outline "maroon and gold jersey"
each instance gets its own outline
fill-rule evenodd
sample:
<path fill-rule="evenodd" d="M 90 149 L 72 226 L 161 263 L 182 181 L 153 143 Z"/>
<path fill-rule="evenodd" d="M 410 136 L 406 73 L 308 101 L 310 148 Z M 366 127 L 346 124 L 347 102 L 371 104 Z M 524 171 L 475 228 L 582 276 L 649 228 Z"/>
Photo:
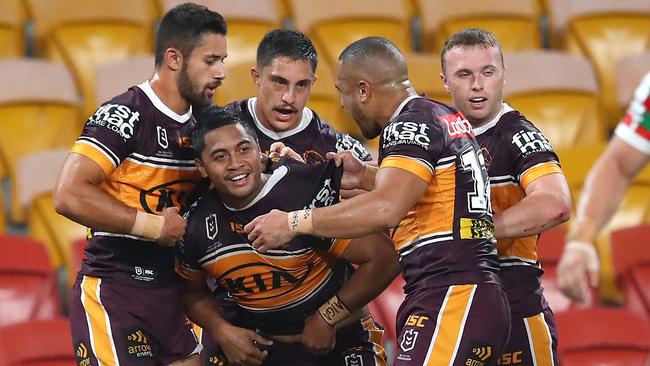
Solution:
<path fill-rule="evenodd" d="M 297 236 L 280 250 L 271 250 L 263 254 L 254 250 L 243 229 L 254 218 L 273 209 L 292 211 L 309 207 L 324 207 L 338 202 L 342 169 L 336 168 L 333 162 L 323 165 L 308 165 L 282 158 L 273 168 L 258 196 L 243 209 L 229 208 L 222 203 L 215 190 L 208 191 L 194 204 L 186 214 L 188 225 L 185 237 L 178 245 L 176 270 L 182 277 L 197 280 L 205 279 L 209 275 L 215 277 L 219 285 L 226 290 L 238 304 L 251 326 L 270 334 L 296 334 L 302 331 L 305 318 L 314 313 L 319 306 L 338 292 L 347 277 L 346 262 L 339 259 L 349 244 L 350 240 L 336 240 L 305 236 Z"/>
<path fill-rule="evenodd" d="M 72 148 L 72 152 L 81 154 L 95 161 L 105 173 L 106 181 L 100 186 L 103 191 L 126 205 L 142 211 L 157 214 L 167 207 L 185 208 L 191 201 L 190 195 L 196 190 L 200 177 L 194 161 L 189 135 L 196 124 L 191 109 L 184 115 L 178 115 L 170 109 L 157 97 L 149 84 L 145 82 L 116 97 L 99 107 L 86 123 L 81 135 Z M 86 256 L 80 273 L 86 275 L 147 283 L 169 280 L 174 277 L 174 249 L 163 247 L 150 240 L 134 236 L 107 232 L 94 231 L 86 250 Z"/>
<path fill-rule="evenodd" d="M 282 132 L 275 132 L 265 127 L 260 121 L 256 114 L 255 109 L 257 98 L 251 98 L 233 102 L 225 107 L 241 113 L 242 119 L 255 128 L 262 151 L 267 152 L 273 142 L 281 142 L 303 156 L 304 161 L 310 164 L 319 164 L 326 161 L 325 154 L 329 152 L 338 152 L 350 149 L 361 161 L 369 161 L 373 158 L 360 142 L 346 134 L 337 131 L 310 109 L 305 107 L 303 111 L 302 119 L 297 127 L 291 130 Z"/>
<path fill-rule="evenodd" d="M 426 98 L 413 96 L 405 100 L 382 131 L 379 156 L 380 168 L 394 167 L 406 170 L 418 176 L 428 184 L 427 191 L 392 232 L 395 247 L 398 251 L 406 283 L 405 290 L 408 294 L 415 290 L 459 284 L 498 283 L 498 267 L 489 198 L 489 183 L 481 152 L 474 137 L 471 126 L 462 114 L 452 107 Z"/>
<path fill-rule="evenodd" d="M 525 196 L 525 189 L 532 181 L 544 175 L 561 172 L 558 158 L 549 142 L 539 130 L 521 114 L 504 103 L 502 111 L 495 119 L 480 127 L 473 129 L 484 155 L 490 179 L 492 205 L 494 213 L 500 213 L 521 201 Z M 498 240 L 497 245 L 502 279 L 510 300 L 512 310 L 535 314 L 542 311 L 540 277 L 543 272 L 539 265 L 536 246 L 538 234 L 522 238 Z"/>

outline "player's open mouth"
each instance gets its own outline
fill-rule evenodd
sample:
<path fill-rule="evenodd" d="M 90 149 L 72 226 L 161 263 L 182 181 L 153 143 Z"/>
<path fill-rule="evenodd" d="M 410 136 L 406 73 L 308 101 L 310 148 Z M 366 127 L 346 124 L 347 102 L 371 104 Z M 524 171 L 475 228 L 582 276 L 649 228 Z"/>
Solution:
<path fill-rule="evenodd" d="M 477 106 L 482 106 L 486 101 L 487 103 L 487 98 L 483 97 L 475 97 L 477 98 L 473 98 L 469 99 L 469 101 L 472 105 Z"/>
<path fill-rule="evenodd" d="M 289 120 L 294 113 L 296 113 L 293 109 L 287 108 L 275 108 L 274 110 L 276 113 L 276 118 L 280 121 L 285 122 L 289 121 Z"/>
<path fill-rule="evenodd" d="M 242 186 L 246 184 L 248 180 L 247 179 L 249 175 L 248 173 L 243 173 L 228 178 L 228 180 L 232 182 L 237 186 Z"/>

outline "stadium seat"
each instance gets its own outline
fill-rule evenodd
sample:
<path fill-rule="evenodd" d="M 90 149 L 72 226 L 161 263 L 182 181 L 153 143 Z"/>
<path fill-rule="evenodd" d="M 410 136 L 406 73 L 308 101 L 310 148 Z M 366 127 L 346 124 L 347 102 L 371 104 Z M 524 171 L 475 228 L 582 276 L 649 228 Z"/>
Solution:
<path fill-rule="evenodd" d="M 485 29 L 495 34 L 505 52 L 530 49 L 537 49 L 541 48 L 540 23 L 541 10 L 537 0 L 520 0 L 516 1 L 506 0 L 481 1 L 467 0 L 456 0 L 452 2 L 445 0 L 417 0 L 417 6 L 422 26 L 422 50 L 439 52 L 448 37 L 460 30 L 471 27 Z"/>
<path fill-rule="evenodd" d="M 506 83 L 504 89 L 504 98 L 514 108 L 518 110 L 540 129 L 556 149 L 605 143 L 605 122 L 601 117 L 602 113 L 599 101 L 598 84 L 589 61 L 583 58 L 553 51 L 524 51 L 511 53 L 505 56 L 506 68 Z"/>
<path fill-rule="evenodd" d="M 644 224 L 614 231 L 611 234 L 612 256 L 615 274 L 619 285 L 624 295 L 624 306 L 628 309 L 650 318 L 650 224 Z"/>
<path fill-rule="evenodd" d="M 650 72 L 650 52 L 644 52 L 646 53 L 637 54 L 623 57 L 618 60 L 616 64 L 616 87 L 621 115 L 625 112 L 631 101 L 634 93 L 644 76 Z"/>
<path fill-rule="evenodd" d="M 4 0 L 0 2 L 0 58 L 17 57 L 22 57 L 25 52 L 25 27 L 26 13 L 21 0 Z"/>
<path fill-rule="evenodd" d="M 606 144 L 602 141 L 601 143 L 587 144 L 580 146 L 559 148 L 555 150 L 559 157 L 562 169 L 567 179 L 574 203 L 578 200 L 580 192 L 588 174 L 596 161 L 606 149 Z"/>
<path fill-rule="evenodd" d="M 0 60 L 0 79 L 3 85 L 0 89 L 0 116 L 3 128 L 0 138 L 0 158 L 4 167 L 4 172 L 9 178 L 11 193 L 9 220 L 16 223 L 24 222 L 25 214 L 19 200 L 21 187 L 16 181 L 16 164 L 23 156 L 38 151 L 56 148 L 69 148 L 81 132 L 81 121 L 79 103 L 75 85 L 71 74 L 64 66 L 42 60 L 22 59 L 18 60 Z"/>
<path fill-rule="evenodd" d="M 607 123 L 612 127 L 617 123 L 621 116 L 617 98 L 615 81 L 616 73 L 616 62 L 621 58 L 629 55 L 642 53 L 650 49 L 650 3 L 646 0 L 552 0 L 551 26 L 561 47 L 568 52 L 586 57 L 591 61 L 596 71 L 601 91 L 600 97 Z"/>
<path fill-rule="evenodd" d="M 255 58 L 257 47 L 259 43 L 267 32 L 275 28 L 282 26 L 282 21 L 276 6 L 277 0 L 248 0 L 244 1 L 236 0 L 199 0 L 194 2 L 205 6 L 210 9 L 218 12 L 226 19 L 228 28 L 227 38 L 228 46 L 228 57 L 226 61 L 227 65 L 231 63 L 235 64 L 251 58 Z M 164 0 L 164 9 L 167 10 L 174 6 L 186 2 L 185 0 Z"/>
<path fill-rule="evenodd" d="M 572 308 L 575 306 L 571 299 L 567 297 L 562 293 L 557 284 L 557 266 L 563 251 L 566 238 L 567 231 L 565 226 L 559 226 L 542 233 L 539 238 L 538 245 L 538 258 L 544 273 L 542 277 L 542 286 L 544 290 L 544 294 L 550 306 L 554 313 L 562 312 Z M 595 299 L 595 293 L 592 293 L 591 300 Z M 584 305 L 590 306 L 591 302 Z"/>
<path fill-rule="evenodd" d="M 0 326 L 12 324 L 35 319 L 49 319 L 60 316 L 60 304 L 58 296 L 55 271 L 51 265 L 47 251 L 43 244 L 29 237 L 8 235 L 0 235 L 0 249 L 3 253 L 0 258 Z"/>
<path fill-rule="evenodd" d="M 90 358 L 86 344 L 73 345 L 69 321 L 63 318 L 46 320 L 33 320 L 0 328 L 0 364 L 4 366 L 63 366 L 90 365 Z"/>
<path fill-rule="evenodd" d="M 57 268 L 63 266 L 68 269 L 71 265 L 71 246 L 73 240 L 85 237 L 85 227 L 57 214 L 53 207 L 52 192 L 56 185 L 60 170 L 68 153 L 68 149 L 55 149 L 51 150 L 41 151 L 26 156 L 20 159 L 17 164 L 16 182 L 21 188 L 18 199 L 20 204 L 28 214 L 28 230 L 31 237 L 39 240 L 46 246 L 53 266 Z"/>
<path fill-rule="evenodd" d="M 440 54 L 435 53 L 410 53 L 405 55 L 410 78 L 416 90 L 419 94 L 425 94 L 434 100 L 446 103 L 451 104 L 452 100 L 450 94 L 445 91 L 444 84 L 440 78 L 441 70 Z"/>
<path fill-rule="evenodd" d="M 650 324 L 647 319 L 637 314 L 618 309 L 597 308 L 569 310 L 556 315 L 559 336 L 558 351 L 562 366 L 616 366 L 643 365 L 650 352 Z"/>
<path fill-rule="evenodd" d="M 215 105 L 223 106 L 231 102 L 241 99 L 252 97 L 256 95 L 256 87 L 251 75 L 251 68 L 256 66 L 256 60 L 254 56 L 247 59 L 239 58 L 239 62 L 227 62 L 226 78 L 220 87 L 216 89 L 215 96 Z"/>
<path fill-rule="evenodd" d="M 100 0 L 91 2 L 83 0 L 26 0 L 33 15 L 36 38 L 37 54 L 51 60 L 66 64 L 74 75 L 79 89 L 84 99 L 84 115 L 88 116 L 94 112 L 96 108 L 94 93 L 95 67 L 101 63 L 121 59 L 138 54 L 150 54 L 153 50 L 153 23 L 152 14 L 156 13 L 153 0 Z"/>
<path fill-rule="evenodd" d="M 352 42 L 367 36 L 383 36 L 394 42 L 401 51 L 408 52 L 412 50 L 410 31 L 408 8 L 405 4 L 405 0 L 358 0 L 354 1 L 342 0 L 288 0 L 293 17 L 293 23 L 296 28 L 306 33 L 323 53 L 321 59 L 323 63 L 336 64 L 340 52 Z"/>
<path fill-rule="evenodd" d="M 100 105 L 114 97 L 123 93 L 130 87 L 141 83 L 151 78 L 154 68 L 154 55 L 139 55 L 111 62 L 103 63 L 97 66 L 95 76 L 95 104 Z"/>

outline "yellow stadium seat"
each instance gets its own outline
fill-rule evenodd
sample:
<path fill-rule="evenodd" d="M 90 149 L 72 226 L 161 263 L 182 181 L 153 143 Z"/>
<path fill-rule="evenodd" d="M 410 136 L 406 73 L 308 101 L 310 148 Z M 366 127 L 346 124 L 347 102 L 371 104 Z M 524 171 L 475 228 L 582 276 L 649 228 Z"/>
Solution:
<path fill-rule="evenodd" d="M 0 159 L 10 182 L 11 192 L 11 212 L 8 218 L 13 222 L 23 222 L 25 218 L 23 209 L 19 203 L 20 187 L 16 181 L 16 165 L 20 158 L 32 152 L 60 147 L 68 149 L 81 132 L 81 120 L 78 96 L 72 75 L 64 66 L 42 60 L 0 60 L 0 78 L 3 82 L 0 92 L 0 118 L 3 128 L 0 138 Z"/>
<path fill-rule="evenodd" d="M 130 87 L 141 83 L 151 78 L 154 68 L 154 55 L 139 55 L 111 62 L 103 63 L 97 66 L 95 74 L 95 104 L 99 105 L 124 92 Z"/>
<path fill-rule="evenodd" d="M 25 53 L 24 24 L 26 17 L 26 13 L 21 0 L 2 0 L 0 3 L 0 58 L 11 57 L 21 57 Z"/>
<path fill-rule="evenodd" d="M 581 55 L 588 58 L 594 66 L 598 79 L 601 91 L 600 97 L 608 125 L 613 128 L 621 116 L 616 92 L 615 77 L 615 71 L 616 63 L 620 58 L 628 55 L 641 53 L 650 49 L 650 2 L 646 0 L 592 0 L 588 1 L 578 0 L 553 0 L 551 22 L 557 43 L 569 53 Z"/>
<path fill-rule="evenodd" d="M 138 54 L 153 52 L 153 25 L 154 2 L 150 0 L 103 0 L 90 2 L 83 0 L 26 0 L 33 14 L 36 38 L 37 54 L 49 59 L 66 64 L 74 74 L 79 89 L 84 99 L 84 115 L 91 115 L 96 108 L 94 93 L 94 83 L 95 67 L 104 62 L 115 60 Z"/>
<path fill-rule="evenodd" d="M 434 100 L 446 103 L 451 105 L 452 101 L 450 94 L 445 91 L 444 84 L 440 78 L 441 70 L 440 55 L 436 53 L 410 53 L 405 55 L 410 79 L 418 93 L 425 94 Z"/>
<path fill-rule="evenodd" d="M 342 0 L 288 0 L 293 17 L 293 23 L 296 28 L 308 34 L 319 50 L 324 50 L 320 60 L 334 66 L 341 51 L 352 42 L 367 36 L 382 36 L 394 42 L 401 51 L 405 52 L 412 51 L 409 13 L 404 0 L 358 0 L 354 1 Z"/>
<path fill-rule="evenodd" d="M 61 267 L 70 268 L 72 251 L 71 246 L 73 241 L 85 236 L 85 227 L 71 221 L 55 212 L 53 207 L 52 192 L 56 184 L 60 170 L 68 153 L 68 149 L 55 149 L 36 152 L 22 157 L 17 164 L 16 181 L 21 188 L 18 199 L 21 206 L 28 213 L 27 217 L 28 227 L 30 236 L 40 241 L 46 246 L 52 265 L 56 268 Z"/>
<path fill-rule="evenodd" d="M 621 58 L 617 61 L 616 68 L 616 91 L 617 91 L 620 114 L 622 116 L 627 109 L 632 99 L 634 93 L 644 76 L 650 72 L 650 51 L 644 53 L 627 56 Z"/>
<path fill-rule="evenodd" d="M 520 111 L 544 133 L 554 147 L 558 149 L 605 142 L 605 127 L 599 103 L 598 85 L 590 64 L 586 59 L 552 51 L 524 51 L 508 54 L 505 59 L 506 65 L 506 83 L 504 89 L 504 98 L 514 108 Z"/>
<path fill-rule="evenodd" d="M 458 0 L 451 2 L 447 0 L 417 0 L 422 27 L 422 47 L 424 51 L 430 51 L 439 52 L 447 38 L 456 32 L 465 28 L 482 28 L 495 34 L 499 40 L 504 51 L 510 51 L 541 48 L 540 22 L 541 12 L 538 0 L 494 0 L 490 1 Z"/>
<path fill-rule="evenodd" d="M 227 40 L 228 44 L 228 57 L 225 63 L 240 63 L 244 60 L 256 57 L 257 46 L 267 32 L 275 28 L 282 26 L 282 21 L 276 7 L 275 0 L 199 0 L 194 2 L 205 6 L 210 9 L 218 12 L 225 18 L 228 28 Z M 188 1 L 182 0 L 164 0 L 165 10 Z"/>
<path fill-rule="evenodd" d="M 226 78 L 220 87 L 216 89 L 215 98 L 215 104 L 219 106 L 223 106 L 231 102 L 242 99 L 252 97 L 256 95 L 256 88 L 251 75 L 251 68 L 256 65 L 255 56 L 247 60 L 239 59 L 239 62 L 235 63 L 228 62 L 226 66 Z"/>
<path fill-rule="evenodd" d="M 577 193 L 581 190 L 587 175 L 596 161 L 606 149 L 606 143 L 603 142 L 590 145 L 585 145 L 574 147 L 559 148 L 555 151 L 559 157 L 562 168 L 573 195 L 574 201 L 578 198 Z"/>

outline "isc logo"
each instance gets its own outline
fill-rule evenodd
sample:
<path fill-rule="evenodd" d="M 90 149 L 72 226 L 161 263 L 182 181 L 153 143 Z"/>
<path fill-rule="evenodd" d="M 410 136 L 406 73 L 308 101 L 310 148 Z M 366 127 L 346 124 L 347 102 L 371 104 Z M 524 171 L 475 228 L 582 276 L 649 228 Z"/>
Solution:
<path fill-rule="evenodd" d="M 409 316 L 405 324 L 407 326 L 424 327 L 424 322 L 430 318 L 426 316 L 410 315 Z"/>

